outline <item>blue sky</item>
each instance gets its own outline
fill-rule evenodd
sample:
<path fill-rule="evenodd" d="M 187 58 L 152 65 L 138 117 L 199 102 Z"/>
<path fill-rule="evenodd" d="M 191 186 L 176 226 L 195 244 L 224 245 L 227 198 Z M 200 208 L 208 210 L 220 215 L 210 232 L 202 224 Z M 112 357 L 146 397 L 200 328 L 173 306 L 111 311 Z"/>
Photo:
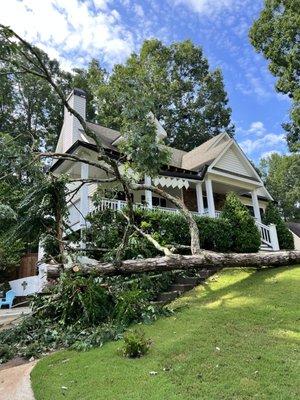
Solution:
<path fill-rule="evenodd" d="M 275 92 L 274 79 L 268 71 L 266 61 L 254 51 L 248 40 L 248 31 L 254 19 L 258 16 L 263 4 L 263 0 L 0 0 L 1 9 L 0 22 L 9 25 L 29 40 L 37 44 L 62 63 L 63 67 L 68 70 L 76 66 L 85 66 L 92 57 L 98 58 L 106 68 L 111 68 L 115 63 L 123 61 L 133 51 L 138 51 L 141 44 L 147 38 L 156 37 L 167 43 L 188 39 L 202 46 L 212 68 L 218 67 L 222 69 L 232 111 L 232 117 L 236 127 L 236 139 L 251 160 L 258 164 L 260 157 L 275 151 L 281 153 L 287 152 L 284 136 L 281 123 L 288 119 L 289 101 L 286 97 Z"/>

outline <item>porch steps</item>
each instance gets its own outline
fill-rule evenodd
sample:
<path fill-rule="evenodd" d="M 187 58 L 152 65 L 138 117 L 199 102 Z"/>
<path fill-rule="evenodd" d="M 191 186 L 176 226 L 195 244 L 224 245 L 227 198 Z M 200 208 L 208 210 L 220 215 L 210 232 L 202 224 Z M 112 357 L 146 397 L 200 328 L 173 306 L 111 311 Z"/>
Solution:
<path fill-rule="evenodd" d="M 153 304 L 160 305 L 164 305 L 174 300 L 178 297 L 186 292 L 191 290 L 198 285 L 204 283 L 206 279 L 217 272 L 217 269 L 210 270 L 208 269 L 202 269 L 194 276 L 178 276 L 173 284 L 171 284 L 168 290 L 159 294 L 158 295 L 156 301 L 153 302 Z"/>
<path fill-rule="evenodd" d="M 272 252 L 273 250 L 271 247 L 266 244 L 262 243 L 260 247 L 260 251 L 265 252 Z"/>

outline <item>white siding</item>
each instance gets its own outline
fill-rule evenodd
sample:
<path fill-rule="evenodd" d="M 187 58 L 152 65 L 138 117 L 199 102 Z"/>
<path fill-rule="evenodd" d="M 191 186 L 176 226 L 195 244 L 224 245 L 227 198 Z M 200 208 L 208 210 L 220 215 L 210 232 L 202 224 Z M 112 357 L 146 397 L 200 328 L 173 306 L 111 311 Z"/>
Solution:
<path fill-rule="evenodd" d="M 81 125 L 75 117 L 64 108 L 64 117 L 63 126 L 60 135 L 56 150 L 58 152 L 64 152 L 71 147 L 73 143 L 80 139 L 80 133 L 79 129 L 82 128 Z M 76 95 L 72 92 L 68 100 L 68 102 L 73 109 L 76 110 L 85 120 L 86 114 L 86 98 Z"/>
<path fill-rule="evenodd" d="M 240 155 L 238 155 L 236 151 L 235 151 L 231 146 L 216 164 L 215 167 L 232 172 L 240 174 L 251 177 L 254 177 L 253 171 L 251 171 L 251 170 L 244 161 Z"/>

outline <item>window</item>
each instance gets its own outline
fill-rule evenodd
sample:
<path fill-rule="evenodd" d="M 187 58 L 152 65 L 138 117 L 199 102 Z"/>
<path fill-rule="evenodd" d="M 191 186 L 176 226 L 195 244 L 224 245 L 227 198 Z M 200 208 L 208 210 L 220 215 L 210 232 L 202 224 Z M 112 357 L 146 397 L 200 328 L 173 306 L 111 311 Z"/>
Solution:
<path fill-rule="evenodd" d="M 254 211 L 253 206 L 247 205 L 246 206 L 248 209 L 252 217 L 253 216 L 254 218 Z M 264 214 L 264 210 L 261 208 L 259 208 L 260 211 L 260 215 L 263 216 Z"/>
<path fill-rule="evenodd" d="M 158 207 L 156 206 L 162 207 L 166 207 L 166 199 L 157 197 L 156 196 L 152 196 L 152 205 Z M 143 195 L 142 194 L 141 199 L 142 204 L 146 204 L 145 195 Z"/>
<path fill-rule="evenodd" d="M 126 201 L 126 199 L 125 192 L 123 191 L 118 191 L 114 197 L 117 200 Z M 110 198 L 110 193 L 108 189 L 106 197 Z M 134 199 L 133 193 L 131 193 L 130 195 L 131 197 L 132 202 Z"/>

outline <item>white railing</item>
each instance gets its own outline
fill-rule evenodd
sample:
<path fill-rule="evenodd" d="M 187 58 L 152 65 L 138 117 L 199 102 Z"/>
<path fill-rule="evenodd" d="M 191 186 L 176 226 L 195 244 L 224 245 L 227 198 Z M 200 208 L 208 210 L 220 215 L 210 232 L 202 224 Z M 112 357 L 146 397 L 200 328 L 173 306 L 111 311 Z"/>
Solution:
<path fill-rule="evenodd" d="M 255 222 L 257 226 L 261 236 L 261 241 L 264 245 L 265 244 L 275 251 L 279 250 L 278 238 L 277 233 L 276 227 L 274 224 L 266 225 L 256 220 Z"/>
<path fill-rule="evenodd" d="M 270 246 L 272 246 L 271 239 L 270 230 L 268 226 L 263 224 L 258 221 L 255 221 L 256 224 L 260 232 L 261 236 L 261 238 L 262 242 Z"/>
<path fill-rule="evenodd" d="M 110 209 L 114 211 L 122 210 L 127 204 L 125 201 L 121 200 L 102 198 L 99 205 L 98 204 L 96 208 L 94 205 L 91 207 L 91 211 L 95 211 L 96 209 L 102 211 L 106 209 Z M 151 209 L 146 206 L 146 205 L 140 203 L 136 203 L 133 205 L 134 209 L 157 210 L 164 212 L 178 213 L 180 210 L 176 208 L 165 207 L 155 206 Z M 205 209 L 204 213 L 195 212 L 191 212 L 195 215 L 200 215 L 209 216 L 209 213 L 207 209 Z M 220 211 L 216 211 L 215 214 L 215 218 L 219 218 L 221 213 Z"/>
<path fill-rule="evenodd" d="M 279 248 L 276 227 L 273 223 L 268 226 L 256 220 L 255 221 L 260 233 L 262 243 L 267 245 L 270 249 L 274 250 L 279 250 Z M 97 210 L 104 211 L 102 210 L 109 209 L 115 211 L 122 210 L 127 204 L 125 201 L 121 200 L 102 198 L 96 208 L 91 199 L 89 205 L 90 212 L 93 212 Z M 172 213 L 176 213 L 180 212 L 179 209 L 175 208 L 155 206 L 151 209 L 144 204 L 136 203 L 132 206 L 136 209 L 155 210 L 159 210 L 163 212 Z M 75 231 L 81 228 L 78 219 L 79 213 L 74 213 L 70 210 L 69 222 L 72 228 Z M 203 213 L 195 212 L 191 212 L 195 215 L 210 216 L 208 209 L 205 209 Z M 217 210 L 215 212 L 215 218 L 219 218 L 222 212 Z"/>

